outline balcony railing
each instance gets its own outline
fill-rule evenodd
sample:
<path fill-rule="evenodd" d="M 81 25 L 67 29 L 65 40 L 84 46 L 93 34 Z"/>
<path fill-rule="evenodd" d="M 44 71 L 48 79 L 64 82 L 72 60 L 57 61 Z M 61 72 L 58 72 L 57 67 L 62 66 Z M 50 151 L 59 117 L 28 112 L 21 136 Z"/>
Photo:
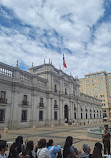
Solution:
<path fill-rule="evenodd" d="M 54 89 L 54 92 L 57 92 L 57 89 Z"/>
<path fill-rule="evenodd" d="M 54 104 L 54 109 L 58 108 L 58 105 L 56 104 Z"/>
<path fill-rule="evenodd" d="M 0 98 L 0 104 L 3 103 L 3 104 L 7 104 L 7 99 L 4 98 Z"/>
<path fill-rule="evenodd" d="M 29 102 L 28 101 L 24 101 L 23 99 L 22 104 L 23 105 L 29 105 Z"/>
<path fill-rule="evenodd" d="M 39 103 L 39 107 L 44 107 L 44 103 Z"/>

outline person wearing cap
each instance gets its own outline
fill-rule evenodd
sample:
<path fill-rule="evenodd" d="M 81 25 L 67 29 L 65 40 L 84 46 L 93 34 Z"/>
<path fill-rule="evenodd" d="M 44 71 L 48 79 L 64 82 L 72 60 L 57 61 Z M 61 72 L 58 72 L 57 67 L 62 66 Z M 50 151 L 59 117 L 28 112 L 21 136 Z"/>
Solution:
<path fill-rule="evenodd" d="M 83 151 L 80 156 L 80 158 L 89 158 L 89 157 L 91 150 L 89 145 L 87 144 L 83 144 L 83 149 L 82 147 Z"/>
<path fill-rule="evenodd" d="M 108 125 L 106 125 L 104 126 L 105 130 L 103 135 L 102 135 L 104 147 L 104 154 L 108 154 L 109 156 L 110 152 L 110 131 L 108 129 Z"/>

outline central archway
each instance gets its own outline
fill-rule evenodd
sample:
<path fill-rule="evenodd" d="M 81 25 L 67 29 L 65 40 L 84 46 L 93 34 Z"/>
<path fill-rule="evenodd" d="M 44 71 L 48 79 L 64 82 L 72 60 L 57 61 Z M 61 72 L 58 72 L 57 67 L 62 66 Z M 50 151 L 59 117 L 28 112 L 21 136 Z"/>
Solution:
<path fill-rule="evenodd" d="M 67 119 L 66 123 L 68 123 L 68 106 L 66 104 L 64 107 L 64 115 L 65 121 Z"/>

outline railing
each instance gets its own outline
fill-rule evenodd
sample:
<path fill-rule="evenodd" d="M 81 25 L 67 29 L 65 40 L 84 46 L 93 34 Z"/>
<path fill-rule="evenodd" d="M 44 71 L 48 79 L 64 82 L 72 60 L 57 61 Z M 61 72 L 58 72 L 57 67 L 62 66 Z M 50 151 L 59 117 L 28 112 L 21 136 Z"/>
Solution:
<path fill-rule="evenodd" d="M 54 104 L 54 109 L 58 108 L 58 105 L 56 104 Z"/>
<path fill-rule="evenodd" d="M 0 98 L 0 105 L 2 103 L 7 104 L 7 99 L 3 98 Z"/>
<path fill-rule="evenodd" d="M 29 102 L 28 101 L 24 101 L 23 99 L 22 104 L 23 105 L 29 105 Z"/>
<path fill-rule="evenodd" d="M 54 89 L 54 92 L 57 92 L 57 89 Z"/>
<path fill-rule="evenodd" d="M 0 74 L 7 75 L 5 76 L 13 77 L 13 71 L 7 68 L 1 67 L 0 68 Z"/>
<path fill-rule="evenodd" d="M 39 107 L 44 107 L 44 103 L 39 103 Z"/>

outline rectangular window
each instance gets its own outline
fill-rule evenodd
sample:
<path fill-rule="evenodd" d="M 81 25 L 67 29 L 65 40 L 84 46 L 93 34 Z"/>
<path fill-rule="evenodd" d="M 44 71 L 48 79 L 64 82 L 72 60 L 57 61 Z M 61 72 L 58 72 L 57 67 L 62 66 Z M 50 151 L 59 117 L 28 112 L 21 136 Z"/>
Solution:
<path fill-rule="evenodd" d="M 65 87 L 65 93 L 67 96 L 67 89 Z"/>
<path fill-rule="evenodd" d="M 76 121 L 76 111 L 74 114 L 74 118 Z"/>
<path fill-rule="evenodd" d="M 1 103 L 7 103 L 6 94 L 6 92 L 5 91 L 1 91 L 0 102 Z"/>
<path fill-rule="evenodd" d="M 54 111 L 54 120 L 57 120 L 57 111 Z"/>
<path fill-rule="evenodd" d="M 27 95 L 24 95 L 23 98 L 22 105 L 28 105 L 27 99 Z"/>
<path fill-rule="evenodd" d="M 57 105 L 57 100 L 54 100 L 54 105 Z"/>
<path fill-rule="evenodd" d="M 43 98 L 40 98 L 40 103 L 43 103 Z"/>
<path fill-rule="evenodd" d="M 24 95 L 24 96 L 23 100 L 27 102 L 27 95 Z"/>
<path fill-rule="evenodd" d="M 95 82 L 96 80 L 97 79 L 92 79 L 92 82 Z"/>
<path fill-rule="evenodd" d="M 55 85 L 54 90 L 56 93 L 57 91 L 57 85 Z"/>
<path fill-rule="evenodd" d="M 21 122 L 27 122 L 27 110 L 22 110 Z"/>
<path fill-rule="evenodd" d="M 5 119 L 5 110 L 4 109 L 0 109 L 0 123 L 4 123 Z"/>
<path fill-rule="evenodd" d="M 40 98 L 40 102 L 39 105 L 40 107 L 44 107 L 43 98 Z"/>
<path fill-rule="evenodd" d="M 96 86 L 96 83 L 91 84 L 94 86 Z"/>
<path fill-rule="evenodd" d="M 43 111 L 39 111 L 39 121 L 43 121 Z"/>

